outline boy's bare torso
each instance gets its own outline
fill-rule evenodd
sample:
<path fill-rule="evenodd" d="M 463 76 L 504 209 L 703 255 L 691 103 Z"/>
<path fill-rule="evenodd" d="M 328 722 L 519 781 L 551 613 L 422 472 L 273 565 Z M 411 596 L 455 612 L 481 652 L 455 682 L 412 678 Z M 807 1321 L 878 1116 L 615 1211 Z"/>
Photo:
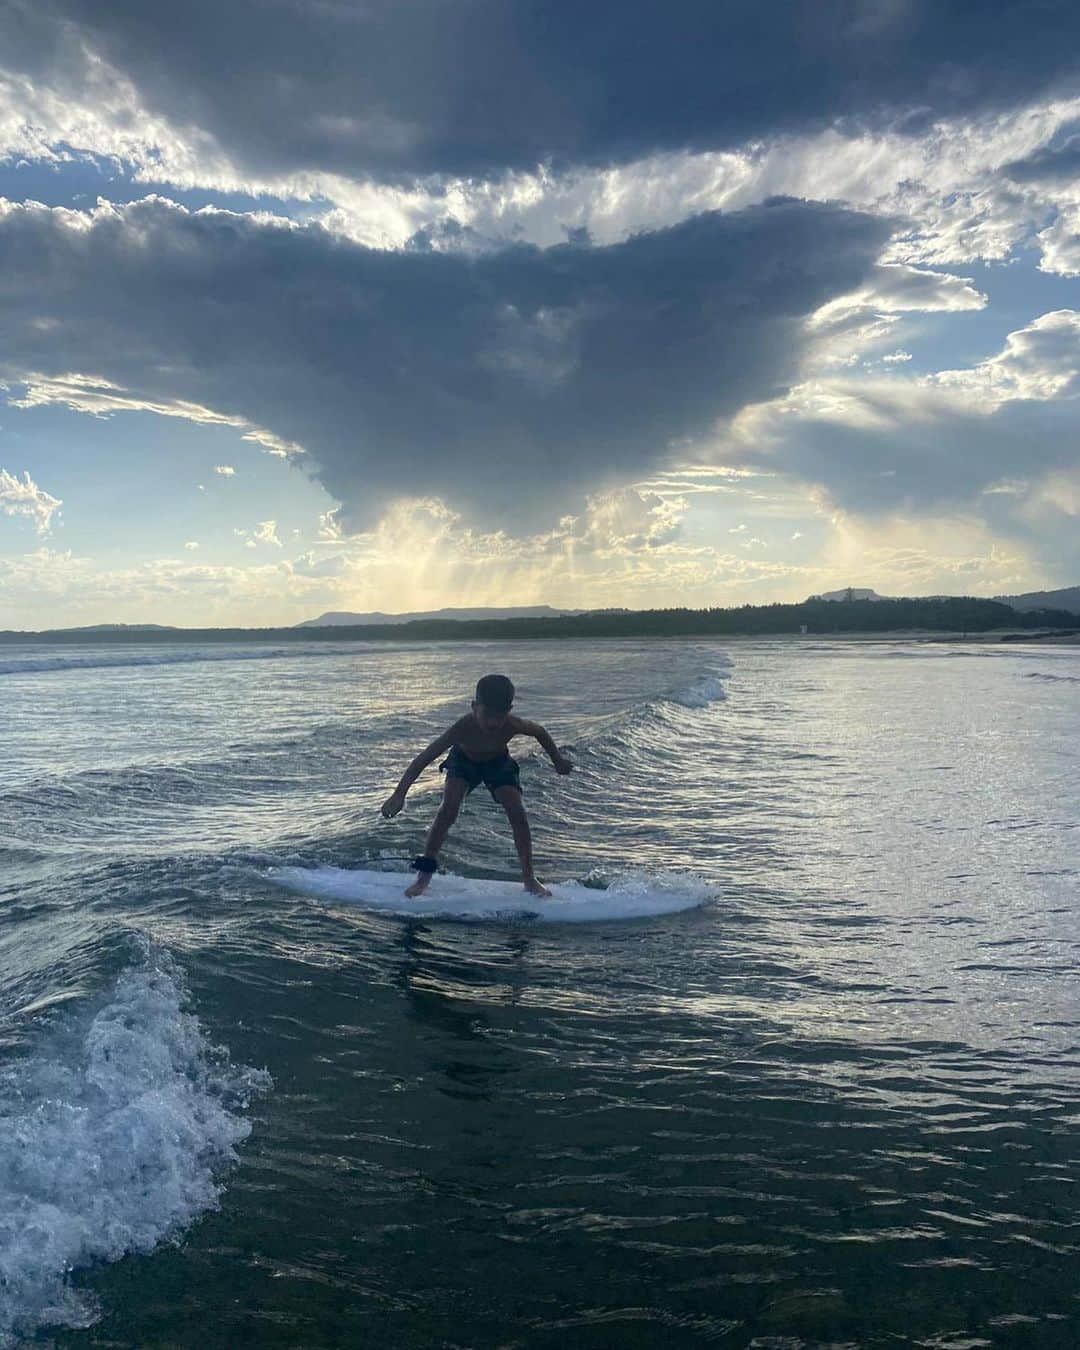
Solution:
<path fill-rule="evenodd" d="M 458 720 L 449 730 L 447 734 L 452 740 L 470 759 L 480 762 L 492 760 L 507 752 L 508 743 L 514 736 L 527 733 L 524 720 L 510 714 L 498 728 L 490 730 L 482 728 L 473 714 L 469 713 Z"/>
<path fill-rule="evenodd" d="M 473 762 L 484 764 L 505 757 L 509 742 L 519 734 L 537 739 L 560 775 L 571 773 L 573 766 L 543 726 L 500 710 L 490 710 L 477 698 L 470 713 L 458 719 L 411 761 L 397 787 L 381 808 L 383 816 L 389 819 L 402 811 L 408 789 L 428 765 L 448 750 L 456 749 Z M 406 897 L 415 898 L 423 893 L 437 868 L 437 854 L 467 792 L 476 786 L 471 773 L 459 778 L 456 773 L 446 779 L 443 802 L 429 830 L 424 853 L 415 860 L 417 878 L 405 891 Z M 551 894 L 536 877 L 533 868 L 529 825 L 514 772 L 507 781 L 489 789 L 506 811 L 512 827 L 526 890 L 543 899 Z M 485 781 L 499 777 L 503 765 L 481 774 Z"/>

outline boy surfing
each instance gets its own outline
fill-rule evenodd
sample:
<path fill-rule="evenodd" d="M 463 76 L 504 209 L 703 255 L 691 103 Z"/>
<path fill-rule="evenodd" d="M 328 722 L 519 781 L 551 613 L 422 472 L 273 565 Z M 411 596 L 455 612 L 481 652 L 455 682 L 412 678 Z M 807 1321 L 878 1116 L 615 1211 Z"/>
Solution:
<path fill-rule="evenodd" d="M 403 893 L 410 898 L 422 895 L 438 866 L 437 856 L 466 796 L 482 782 L 504 809 L 509 820 L 522 869 L 523 884 L 528 892 L 543 898 L 551 894 L 536 877 L 532 862 L 530 825 L 523 805 L 517 762 L 508 754 L 508 742 L 517 735 L 531 736 L 541 744 L 559 774 L 570 774 L 573 764 L 561 754 L 548 732 L 541 726 L 510 713 L 516 689 L 505 675 L 487 675 L 479 680 L 470 711 L 416 756 L 407 768 L 395 790 L 381 808 L 384 817 L 391 818 L 402 810 L 408 789 L 428 765 L 445 752 L 450 752 L 440 767 L 446 773 L 443 800 L 429 830 L 422 855 L 413 860 L 418 877 Z"/>

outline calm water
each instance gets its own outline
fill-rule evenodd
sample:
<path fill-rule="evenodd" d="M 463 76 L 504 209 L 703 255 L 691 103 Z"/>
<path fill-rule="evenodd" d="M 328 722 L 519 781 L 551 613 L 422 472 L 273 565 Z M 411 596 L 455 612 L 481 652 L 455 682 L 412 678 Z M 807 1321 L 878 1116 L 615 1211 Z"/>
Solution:
<path fill-rule="evenodd" d="M 1076 1347 L 1080 1342 L 1080 1086 L 1077 877 L 1080 866 L 1080 648 L 846 645 L 813 643 L 542 643 L 265 649 L 0 649 L 0 1344 L 69 1347 L 768 1347 Z M 560 779 L 532 743 L 516 743 L 541 877 L 551 880 L 694 871 L 714 888 L 705 908 L 653 919 L 565 927 L 410 921 L 286 895 L 264 877 L 272 864 L 404 868 L 438 803 L 439 777 L 430 769 L 393 822 L 377 812 L 411 756 L 465 707 L 476 677 L 492 669 L 516 679 L 521 713 L 545 723 L 579 766 Z M 452 872 L 514 877 L 513 843 L 499 809 L 480 791 L 470 798 L 442 857 Z"/>

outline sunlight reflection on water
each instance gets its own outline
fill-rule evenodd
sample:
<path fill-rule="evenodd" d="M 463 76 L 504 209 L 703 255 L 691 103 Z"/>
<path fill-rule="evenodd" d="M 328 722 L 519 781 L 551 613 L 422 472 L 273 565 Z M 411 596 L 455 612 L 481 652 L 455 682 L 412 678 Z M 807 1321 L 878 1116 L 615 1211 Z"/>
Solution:
<path fill-rule="evenodd" d="M 2 676 L 12 732 L 0 779 L 0 941 L 6 1007 L 36 1009 L 3 1025 L 4 1043 L 19 1062 L 38 1053 L 38 1019 L 69 1019 L 131 962 L 130 929 L 146 931 L 182 963 L 208 1040 L 273 1075 L 222 1201 L 175 1246 L 96 1269 L 87 1278 L 105 1308 L 100 1334 L 120 1344 L 233 1345 L 256 1324 L 261 1345 L 505 1345 L 845 1345 L 1074 1344 L 1078 1085 L 1075 893 L 1080 815 L 1074 652 L 690 642 L 444 645 Z M 536 750 L 515 744 L 542 874 L 551 879 L 690 867 L 716 888 L 707 908 L 633 923 L 549 929 L 409 922 L 289 896 L 264 880 L 272 864 L 405 868 L 439 799 L 433 770 L 390 823 L 376 809 L 412 755 L 455 716 L 489 667 L 514 675 L 522 713 L 546 723 L 579 766 L 560 779 Z M 481 791 L 471 796 L 445 850 L 444 864 L 463 875 L 515 876 L 506 819 Z M 699 699 L 707 676 L 724 696 Z"/>

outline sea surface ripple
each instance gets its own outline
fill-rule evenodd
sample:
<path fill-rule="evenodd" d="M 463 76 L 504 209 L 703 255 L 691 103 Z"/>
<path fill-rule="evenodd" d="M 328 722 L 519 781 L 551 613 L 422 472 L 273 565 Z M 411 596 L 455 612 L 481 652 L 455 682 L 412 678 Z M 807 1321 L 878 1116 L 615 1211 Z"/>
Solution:
<path fill-rule="evenodd" d="M 303 644 L 294 648 L 6 648 L 0 671 L 0 1193 L 0 1345 L 226 1347 L 682 1347 L 1073 1347 L 1080 1344 L 1078 873 L 1080 866 L 1080 648 L 808 640 Z M 617 877 L 692 871 L 711 885 L 704 908 L 622 923 L 554 925 L 419 922 L 287 894 L 267 878 L 274 865 L 406 870 L 440 798 L 432 768 L 392 822 L 377 811 L 411 757 L 467 707 L 476 678 L 493 669 L 512 675 L 521 714 L 546 724 L 577 766 L 559 778 L 534 742 L 515 742 L 541 876 L 603 887 Z M 513 879 L 516 856 L 504 816 L 481 790 L 470 797 L 442 856 L 451 872 Z"/>

